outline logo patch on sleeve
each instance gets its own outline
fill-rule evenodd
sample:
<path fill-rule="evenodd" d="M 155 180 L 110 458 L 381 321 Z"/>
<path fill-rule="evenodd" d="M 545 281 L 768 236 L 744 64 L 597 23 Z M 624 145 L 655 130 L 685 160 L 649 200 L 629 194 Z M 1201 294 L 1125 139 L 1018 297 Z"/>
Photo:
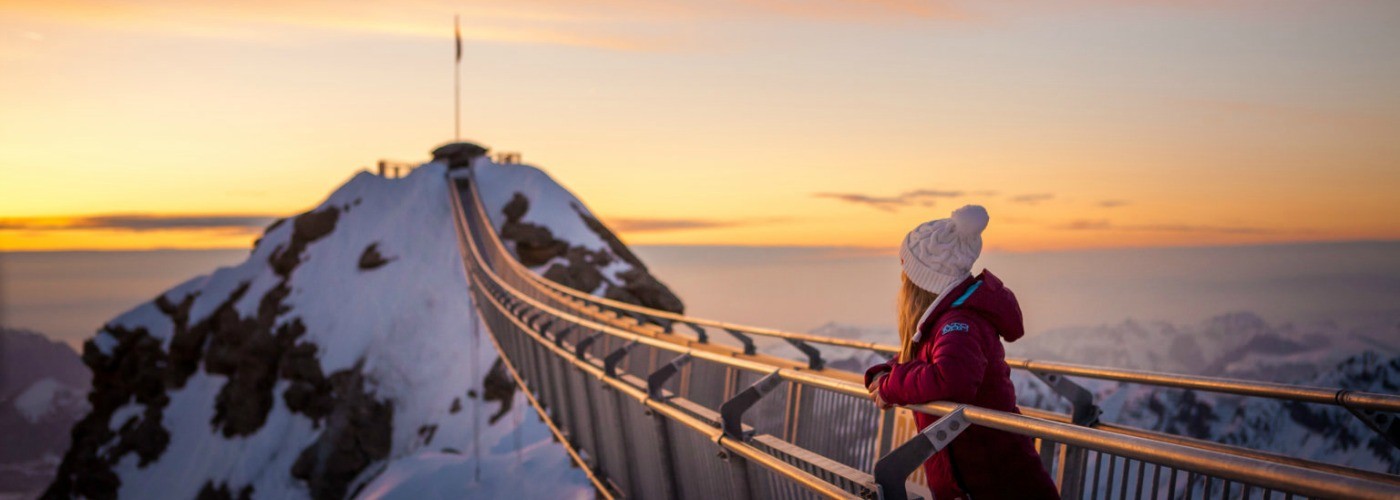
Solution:
<path fill-rule="evenodd" d="M 965 323 L 957 322 L 953 322 L 945 325 L 941 330 L 940 335 L 945 335 L 954 332 L 965 332 L 970 331 L 970 327 Z"/>

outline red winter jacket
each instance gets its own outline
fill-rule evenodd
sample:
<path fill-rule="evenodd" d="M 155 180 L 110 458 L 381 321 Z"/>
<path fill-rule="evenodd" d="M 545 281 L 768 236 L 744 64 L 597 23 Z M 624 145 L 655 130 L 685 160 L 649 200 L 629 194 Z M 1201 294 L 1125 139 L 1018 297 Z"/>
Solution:
<path fill-rule="evenodd" d="M 881 372 L 890 372 L 879 385 L 879 392 L 887 403 L 901 405 L 948 401 L 1008 412 L 1019 413 L 1001 338 L 1011 343 L 1024 335 L 1022 315 L 1014 294 L 993 274 L 984 271 L 980 276 L 969 278 L 952 289 L 920 326 L 921 335 L 912 361 L 905 363 L 890 362 L 872 367 L 866 372 L 866 386 Z M 931 488 L 937 499 L 970 498 L 977 500 L 1058 498 L 1057 489 L 1042 465 L 1031 438 L 973 425 L 923 465 Z M 920 429 L 935 421 L 936 417 L 916 412 L 915 418 Z"/>

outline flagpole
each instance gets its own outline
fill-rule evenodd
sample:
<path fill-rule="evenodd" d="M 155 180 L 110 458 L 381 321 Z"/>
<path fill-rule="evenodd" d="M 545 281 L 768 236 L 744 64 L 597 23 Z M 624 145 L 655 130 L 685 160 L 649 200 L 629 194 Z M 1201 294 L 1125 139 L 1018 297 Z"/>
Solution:
<path fill-rule="evenodd" d="M 454 142 L 461 142 L 460 131 L 460 64 L 462 53 L 461 37 L 458 16 L 454 14 L 454 31 L 456 39 L 456 55 L 454 65 Z"/>

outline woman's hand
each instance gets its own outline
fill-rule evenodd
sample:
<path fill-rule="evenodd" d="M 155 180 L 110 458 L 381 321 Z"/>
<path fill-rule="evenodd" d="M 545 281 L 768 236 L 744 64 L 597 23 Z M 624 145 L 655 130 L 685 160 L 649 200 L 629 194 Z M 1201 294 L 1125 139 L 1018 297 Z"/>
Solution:
<path fill-rule="evenodd" d="M 884 372 L 874 378 L 867 389 L 870 393 L 871 398 L 875 405 L 881 410 L 885 410 L 892 407 L 892 405 L 885 401 L 878 391 L 881 383 L 886 376 L 888 376 L 888 372 Z"/>
<path fill-rule="evenodd" d="M 872 378 L 871 381 L 867 387 L 868 392 L 875 393 L 883 379 L 889 374 L 888 369 L 879 373 Z"/>

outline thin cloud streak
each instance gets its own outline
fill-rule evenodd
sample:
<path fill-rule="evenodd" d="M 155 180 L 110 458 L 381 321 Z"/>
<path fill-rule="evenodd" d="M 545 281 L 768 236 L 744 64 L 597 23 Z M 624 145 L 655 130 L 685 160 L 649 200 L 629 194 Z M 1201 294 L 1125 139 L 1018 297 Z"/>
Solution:
<path fill-rule="evenodd" d="M 1019 195 L 1010 198 L 1009 201 L 1016 203 L 1032 205 L 1036 205 L 1042 202 L 1051 200 L 1056 196 L 1052 193 L 1034 193 L 1032 194 Z"/>
<path fill-rule="evenodd" d="M 1067 224 L 1056 226 L 1057 229 L 1080 231 L 1128 231 L 1151 232 L 1200 233 L 1225 234 L 1247 234 L 1252 235 L 1275 234 L 1279 231 L 1264 228 L 1244 226 L 1221 226 L 1178 224 L 1117 224 L 1104 219 L 1091 220 L 1083 219 L 1073 221 Z"/>
<path fill-rule="evenodd" d="M 116 230 L 140 232 L 174 230 L 199 230 L 228 229 L 253 231 L 263 228 L 270 224 L 276 217 L 261 215 L 156 215 L 134 214 L 114 214 L 76 217 L 41 217 L 0 219 L 0 230 L 39 231 L 102 230 Z"/>
<path fill-rule="evenodd" d="M 1116 208 L 1126 206 L 1131 204 L 1131 202 L 1124 200 L 1110 199 L 1112 200 L 1103 200 L 1097 203 L 1097 206 L 1104 208 Z"/>
<path fill-rule="evenodd" d="M 731 220 L 692 219 L 682 218 L 611 218 L 605 219 L 610 228 L 619 232 L 636 233 L 659 232 L 727 228 L 784 222 L 790 218 L 775 217 L 773 218 L 762 218 Z"/>
<path fill-rule="evenodd" d="M 857 193 L 841 193 L 825 192 L 812 194 L 816 197 L 833 199 L 849 203 L 869 206 L 883 211 L 894 212 L 901 208 L 917 205 L 924 207 L 933 207 L 938 198 L 952 198 L 961 197 L 966 195 L 965 191 L 949 190 L 917 189 L 894 196 L 875 196 Z"/>

